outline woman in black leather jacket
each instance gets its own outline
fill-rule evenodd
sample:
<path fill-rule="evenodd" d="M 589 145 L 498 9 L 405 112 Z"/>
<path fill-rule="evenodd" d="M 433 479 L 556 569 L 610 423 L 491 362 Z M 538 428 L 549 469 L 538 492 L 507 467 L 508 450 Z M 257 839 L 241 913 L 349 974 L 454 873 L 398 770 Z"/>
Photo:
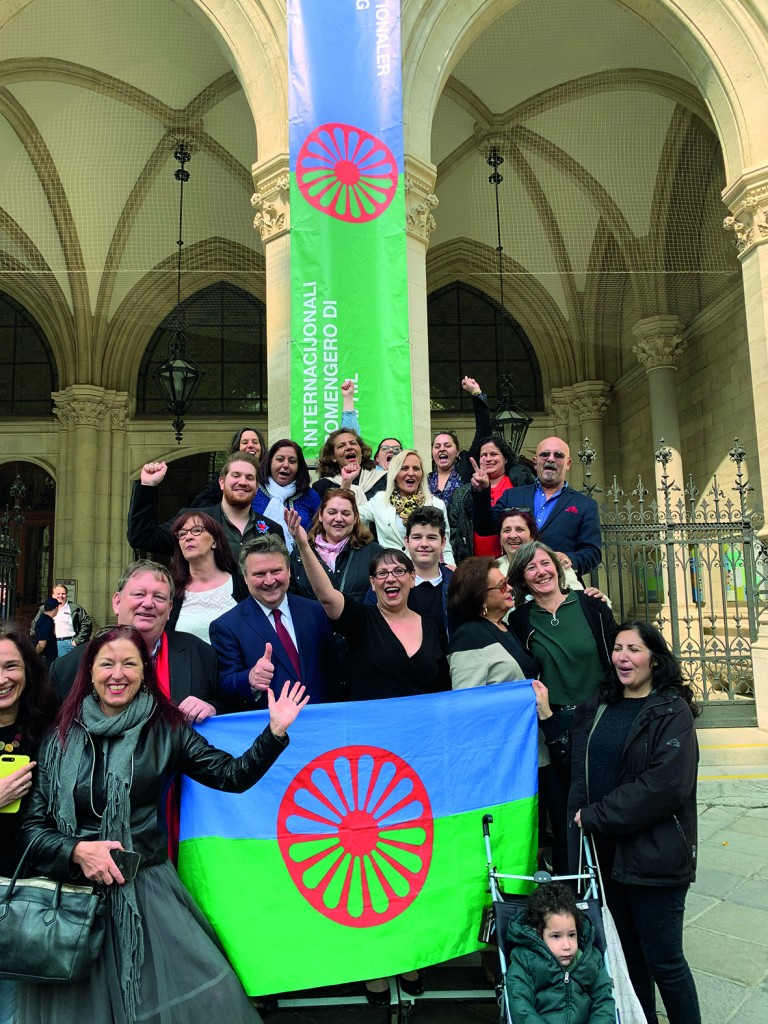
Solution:
<path fill-rule="evenodd" d="M 243 793 L 263 776 L 288 743 L 286 731 L 308 699 L 298 682 L 288 693 L 287 683 L 278 699 L 268 694 L 270 724 L 240 758 L 215 748 L 185 723 L 184 716 L 158 688 L 152 663 L 140 633 L 130 626 L 113 626 L 91 640 L 73 686 L 58 715 L 56 727 L 42 745 L 33 789 L 22 825 L 22 842 L 33 845 L 29 867 L 57 879 L 82 883 L 86 880 L 106 886 L 110 922 L 102 950 L 89 978 L 74 984 L 20 985 L 19 1024 L 72 1024 L 76 1021 L 132 1024 L 139 1012 L 143 1021 L 206 1024 L 226 1007 L 227 1020 L 253 1024 L 260 1020 L 219 948 L 215 935 L 168 861 L 163 812 L 166 791 L 175 774 L 184 774 L 210 788 Z M 135 881 L 126 880 L 112 854 L 123 849 L 142 855 Z"/>
<path fill-rule="evenodd" d="M 694 722 L 697 712 L 690 687 L 683 682 L 680 666 L 658 630 L 641 620 L 622 623 L 614 641 L 611 669 L 597 693 L 577 709 L 572 723 L 572 780 L 568 811 L 575 824 L 595 837 L 606 902 L 613 915 L 628 964 L 630 978 L 650 1024 L 656 1024 L 654 982 L 659 989 L 670 1024 L 701 1024 L 696 988 L 682 949 L 683 914 L 687 889 L 695 877 L 697 845 L 696 798 L 698 751 Z M 577 829 L 572 828 L 571 856 L 575 864 Z"/>

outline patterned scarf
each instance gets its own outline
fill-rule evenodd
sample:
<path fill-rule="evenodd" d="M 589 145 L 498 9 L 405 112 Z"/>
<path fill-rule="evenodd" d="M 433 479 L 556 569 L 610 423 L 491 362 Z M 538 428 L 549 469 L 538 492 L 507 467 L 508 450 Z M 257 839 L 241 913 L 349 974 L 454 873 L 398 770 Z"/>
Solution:
<path fill-rule="evenodd" d="M 451 470 L 444 487 L 441 491 L 438 487 L 438 473 L 436 470 L 429 473 L 428 478 L 428 486 L 431 493 L 435 496 L 442 499 L 446 506 L 448 505 L 454 492 L 462 485 L 462 481 L 455 464 Z"/>
<path fill-rule="evenodd" d="M 395 487 L 390 497 L 390 502 L 396 511 L 401 520 L 405 523 L 412 512 L 423 506 L 425 502 L 425 498 L 421 490 L 412 495 L 404 495 Z"/>

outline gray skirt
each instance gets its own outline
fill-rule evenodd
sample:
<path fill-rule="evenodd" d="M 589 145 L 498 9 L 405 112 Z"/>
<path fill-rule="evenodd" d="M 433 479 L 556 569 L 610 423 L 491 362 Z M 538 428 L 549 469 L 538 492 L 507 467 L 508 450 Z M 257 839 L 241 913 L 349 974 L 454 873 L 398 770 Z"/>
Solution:
<path fill-rule="evenodd" d="M 140 870 L 135 881 L 138 906 L 142 917 L 144 937 L 144 960 L 141 973 L 141 997 L 135 1020 L 139 1024 L 205 1024 L 226 1020 L 228 1024 L 260 1024 L 261 1018 L 250 1002 L 222 950 L 213 929 L 179 879 L 170 862 Z M 112 931 L 108 928 L 102 952 L 90 976 L 79 983 L 42 985 L 19 983 L 18 1024 L 134 1024 L 126 1018 L 122 1000 L 116 951 Z"/>

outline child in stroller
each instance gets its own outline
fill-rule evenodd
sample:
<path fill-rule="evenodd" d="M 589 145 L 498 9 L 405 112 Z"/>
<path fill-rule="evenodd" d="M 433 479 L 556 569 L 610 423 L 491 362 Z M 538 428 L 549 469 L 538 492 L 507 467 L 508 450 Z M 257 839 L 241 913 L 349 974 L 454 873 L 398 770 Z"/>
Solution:
<path fill-rule="evenodd" d="M 604 965 L 602 955 L 594 944 L 595 931 L 593 923 L 577 907 L 573 890 L 565 883 L 554 881 L 539 885 L 529 897 L 523 915 L 510 921 L 507 933 L 508 946 L 511 950 L 506 978 L 507 998 L 511 1020 L 517 1024 L 615 1024 L 616 1017 L 611 980 Z"/>

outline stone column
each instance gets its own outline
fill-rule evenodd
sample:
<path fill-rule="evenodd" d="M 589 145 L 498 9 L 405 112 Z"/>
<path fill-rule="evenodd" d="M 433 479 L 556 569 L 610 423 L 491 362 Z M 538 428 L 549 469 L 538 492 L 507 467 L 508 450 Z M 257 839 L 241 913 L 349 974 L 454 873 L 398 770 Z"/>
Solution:
<path fill-rule="evenodd" d="M 434 166 L 408 156 L 405 159 L 405 188 L 407 243 L 407 264 L 409 304 L 409 330 L 411 349 L 411 382 L 414 442 L 416 448 L 430 463 L 431 433 L 428 330 L 427 316 L 426 254 L 430 237 L 436 226 L 433 213 L 439 202 L 433 191 L 437 172 Z"/>
<path fill-rule="evenodd" d="M 678 500 L 682 497 L 685 484 L 680 444 L 679 412 L 676 391 L 676 375 L 679 358 L 683 350 L 682 323 L 677 316 L 660 315 L 638 321 L 633 328 L 636 343 L 633 350 L 648 377 L 653 444 L 658 445 L 662 437 L 672 452 L 672 459 L 667 468 L 668 477 L 680 490 L 672 500 L 673 512 Z M 657 494 L 660 512 L 665 512 L 665 499 L 661 487 L 661 468 L 657 463 L 656 470 Z"/>
<path fill-rule="evenodd" d="M 108 407 L 105 389 L 92 385 L 72 385 L 62 392 L 54 393 L 55 411 L 62 425 L 66 425 L 66 435 L 62 440 L 67 449 L 66 466 L 60 497 L 63 503 L 64 516 L 57 515 L 57 527 L 64 536 L 63 553 L 56 554 L 56 575 L 77 579 L 77 601 L 89 610 L 101 608 L 104 600 L 101 574 L 97 569 L 97 538 L 102 529 L 101 520 L 109 517 L 109 497 L 100 460 L 99 441 Z"/>
<path fill-rule="evenodd" d="M 291 391 L 290 368 L 291 316 L 290 248 L 289 163 L 287 154 L 282 154 L 260 165 L 254 165 L 253 174 L 256 190 L 250 201 L 256 212 L 253 225 L 260 233 L 264 247 L 266 274 L 267 365 L 269 405 L 268 409 L 269 439 L 290 436 L 290 397 Z"/>
<path fill-rule="evenodd" d="M 723 193 L 723 199 L 733 214 L 724 220 L 724 227 L 734 233 L 742 269 L 757 445 L 759 460 L 750 467 L 754 476 L 759 472 L 762 504 L 768 499 L 768 388 L 768 244 L 768 167 L 763 166 L 750 171 L 735 182 Z M 752 654 L 758 722 L 761 729 L 768 730 L 768 613 L 762 613 L 758 638 L 752 645 Z M 768 544 L 768 522 L 758 533 L 764 544 Z"/>
<path fill-rule="evenodd" d="M 100 570 L 102 581 L 100 599 L 92 613 L 101 624 L 112 620 L 111 597 L 115 590 L 117 582 L 125 567 L 131 559 L 131 550 L 126 539 L 127 516 L 130 493 L 130 475 L 127 463 L 127 430 L 132 414 L 132 400 L 126 392 L 109 391 L 105 394 L 109 418 L 104 422 L 109 427 L 103 431 L 102 459 L 104 464 L 104 484 L 109 495 L 109 515 L 105 515 L 97 537 L 97 566 Z"/>
<path fill-rule="evenodd" d="M 603 440 L 603 423 L 609 402 L 610 385 L 603 381 L 583 381 L 572 386 L 572 406 L 579 424 L 579 444 L 571 453 L 574 465 L 579 462 L 577 455 L 586 437 L 597 454 L 596 460 L 591 467 L 591 484 L 600 488 L 600 493 L 605 491 L 605 454 Z M 571 476 L 575 473 L 572 467 Z"/>

